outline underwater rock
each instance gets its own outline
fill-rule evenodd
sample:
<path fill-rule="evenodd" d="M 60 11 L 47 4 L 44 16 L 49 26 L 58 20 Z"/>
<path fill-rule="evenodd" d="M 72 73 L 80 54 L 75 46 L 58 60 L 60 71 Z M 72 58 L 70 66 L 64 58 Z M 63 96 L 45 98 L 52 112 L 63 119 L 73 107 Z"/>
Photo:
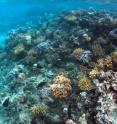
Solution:
<path fill-rule="evenodd" d="M 117 28 L 109 32 L 109 37 L 112 41 L 113 44 L 117 46 Z"/>

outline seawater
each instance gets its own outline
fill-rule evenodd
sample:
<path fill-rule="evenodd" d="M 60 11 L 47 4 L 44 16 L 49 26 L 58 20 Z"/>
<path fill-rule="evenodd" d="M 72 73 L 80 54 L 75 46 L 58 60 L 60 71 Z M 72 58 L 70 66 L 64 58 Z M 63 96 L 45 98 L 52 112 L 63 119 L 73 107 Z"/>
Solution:
<path fill-rule="evenodd" d="M 115 29 L 114 24 L 108 26 L 112 21 L 116 23 L 117 13 L 117 0 L 1 0 L 0 3 L 0 124 L 94 124 L 93 120 L 97 113 L 90 113 L 89 110 L 84 110 L 89 108 L 82 103 L 91 101 L 98 100 L 98 95 L 102 94 L 104 93 L 100 91 L 95 92 L 84 92 L 79 88 L 77 92 L 75 88 L 76 86 L 76 81 L 78 76 L 86 76 L 86 80 L 90 83 L 89 77 L 87 80 L 87 76 L 94 66 L 93 64 L 97 65 L 97 58 L 104 58 L 104 62 L 107 60 L 103 57 L 110 56 L 111 52 L 117 52 L 117 45 L 112 37 L 112 43 L 110 43 L 109 36 L 110 31 Z M 48 89 L 54 88 L 56 84 L 51 86 L 53 79 L 59 74 L 66 77 L 62 77 L 64 80 L 68 75 L 74 83 L 73 90 L 74 88 L 73 94 L 67 99 L 60 100 L 62 99 L 56 94 L 52 95 L 59 99 L 55 99 L 49 96 Z M 86 15 L 86 19 L 88 10 L 91 17 L 91 21 L 96 19 L 95 13 L 99 11 L 101 13 L 96 13 L 100 22 L 99 31 L 95 27 L 92 22 L 93 28 L 87 26 L 87 22 L 84 15 L 82 15 L 82 10 Z M 70 21 L 62 17 L 61 12 L 64 16 L 72 14 L 71 10 L 81 11 L 81 22 L 77 18 L 78 23 Z M 113 123 L 113 124 L 117 123 L 116 119 L 117 115 L 115 111 L 113 111 L 109 119 L 102 118 L 103 122 L 95 121 L 95 124 L 103 124 L 110 123 L 110 119 Z M 82 52 L 83 50 L 83 55 L 79 57 L 74 55 L 77 58 L 72 58 L 74 53 L 76 53 L 72 51 L 80 47 Z M 45 115 L 40 117 L 38 114 L 38 112 L 46 111 L 46 106 L 49 106 L 49 112 L 47 111 Z M 89 117 L 88 113 L 89 111 L 91 122 L 87 123 L 85 116 Z M 112 71 L 106 69 L 102 71 L 109 71 L 113 78 L 113 67 L 110 67 Z M 59 89 L 64 89 L 64 85 L 59 84 L 57 87 Z M 63 95 L 69 96 L 69 93 L 68 94 L 62 90 Z M 107 25 L 103 24 L 104 20 L 107 19 Z M 70 91 L 72 86 L 67 86 L 69 92 Z M 100 109 L 100 116 L 104 113 Z M 74 109 L 77 105 L 79 107 L 78 110 Z M 30 119 L 30 110 L 33 117 Z M 116 96 L 116 94 L 113 89 L 112 93 Z M 35 111 L 35 105 L 39 109 Z M 54 39 L 51 33 L 55 34 Z M 99 109 L 95 104 L 94 108 Z M 36 44 L 36 39 L 40 43 Z M 105 79 L 107 82 L 106 76 L 101 80 Z M 83 39 L 88 40 L 84 43 Z M 94 55 L 97 54 L 101 51 L 100 55 Z M 27 40 L 27 46 L 24 45 Z M 80 117 L 85 120 L 79 120 Z M 66 71 L 71 74 L 67 75 Z M 80 104 L 79 99 L 81 100 L 82 104 Z M 59 112 L 63 114 L 59 116 Z M 86 21 L 82 22 L 83 18 Z M 61 25 L 56 25 L 56 22 Z M 84 39 L 81 38 L 81 33 Z M 86 115 L 81 113 L 86 112 Z M 97 83 L 99 81 L 93 80 Z M 92 50 L 93 48 L 98 51 Z M 69 79 L 66 80 L 70 83 Z M 101 100 L 104 99 L 103 95 Z M 110 13 L 112 13 L 112 19 Z M 75 30 L 75 24 L 77 25 Z M 102 31 L 100 25 L 102 25 Z M 97 96 L 97 92 L 100 92 Z M 99 46 L 99 52 L 98 49 L 98 44 Z M 62 83 L 58 81 L 57 83 Z M 101 16 L 104 15 L 104 18 Z M 105 109 L 104 111 L 106 116 Z M 63 33 L 59 31 L 63 31 Z M 78 60 L 80 57 L 80 61 Z M 90 64 L 91 58 L 92 60 Z M 62 18 L 63 20 L 59 19 Z"/>
<path fill-rule="evenodd" d="M 47 13 L 50 14 L 54 13 L 54 14 L 59 12 L 59 13 L 65 10 L 80 9 L 88 9 L 91 7 L 92 7 L 96 10 L 102 10 L 113 11 L 117 11 L 117 5 L 116 0 L 114 1 L 104 0 L 100 1 L 90 0 L 82 0 L 84 1 L 78 0 L 59 0 L 61 1 L 53 0 L 45 0 L 43 1 L 39 0 L 35 1 L 21 0 L 14 1 L 16 0 L 4 0 L 0 1 L 0 38 L 1 47 L 2 45 L 2 41 L 4 45 L 4 39 L 6 36 L 5 34 L 9 31 L 16 28 L 20 26 L 27 26 L 25 25 L 29 22 L 38 22 L 39 18 L 45 14 Z"/>

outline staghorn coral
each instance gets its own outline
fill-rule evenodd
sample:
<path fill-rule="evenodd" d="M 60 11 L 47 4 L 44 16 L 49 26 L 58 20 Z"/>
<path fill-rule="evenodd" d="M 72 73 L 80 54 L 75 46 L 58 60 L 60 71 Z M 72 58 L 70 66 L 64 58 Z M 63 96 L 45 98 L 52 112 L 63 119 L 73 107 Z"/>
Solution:
<path fill-rule="evenodd" d="M 58 75 L 60 76 L 56 76 L 53 80 L 53 83 L 50 87 L 53 95 L 55 98 L 64 99 L 69 96 L 70 96 L 72 88 L 71 86 L 71 82 L 70 79 L 69 79 L 63 75 Z"/>
<path fill-rule="evenodd" d="M 82 90 L 89 91 L 93 89 L 94 89 L 94 87 L 91 81 L 88 77 L 84 76 L 85 77 L 80 77 L 78 84 L 79 88 Z"/>
<path fill-rule="evenodd" d="M 30 114 L 32 118 L 38 117 L 44 113 L 47 109 L 47 106 L 43 103 L 39 103 L 41 104 L 35 105 L 31 108 L 31 110 Z"/>

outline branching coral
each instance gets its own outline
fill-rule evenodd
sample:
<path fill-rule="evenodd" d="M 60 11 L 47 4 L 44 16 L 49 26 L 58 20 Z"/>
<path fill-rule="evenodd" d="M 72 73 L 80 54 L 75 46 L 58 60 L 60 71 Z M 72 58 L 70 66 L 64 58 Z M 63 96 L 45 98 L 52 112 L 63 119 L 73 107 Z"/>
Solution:
<path fill-rule="evenodd" d="M 89 74 L 89 77 L 93 79 L 97 77 L 99 74 L 98 70 L 97 69 L 93 69 Z"/>
<path fill-rule="evenodd" d="M 38 117 L 39 116 L 44 113 L 47 109 L 47 106 L 45 104 L 41 103 L 37 105 L 34 105 L 31 109 L 31 113 L 30 113 L 32 118 Z"/>
<path fill-rule="evenodd" d="M 85 77 L 81 77 L 79 80 L 78 85 L 81 90 L 89 91 L 93 89 L 94 89 L 94 87 L 91 81 L 88 77 L 84 76 Z"/>
<path fill-rule="evenodd" d="M 53 83 L 50 87 L 53 95 L 55 98 L 64 99 L 70 95 L 72 90 L 71 83 L 70 79 L 69 79 L 66 77 L 62 75 L 58 75 L 60 76 L 56 76 L 53 80 Z"/>
<path fill-rule="evenodd" d="M 98 87 L 98 92 L 102 94 L 101 95 L 99 98 L 98 103 L 99 103 L 96 109 L 97 109 L 97 113 L 96 117 L 97 117 L 96 119 L 98 124 L 102 124 L 106 123 L 111 124 L 116 124 L 117 120 L 117 104 L 116 99 L 117 97 L 113 97 L 116 96 L 117 96 L 117 72 L 112 71 L 108 70 L 110 71 L 104 72 L 105 71 L 100 72 L 100 78 L 103 79 L 99 81 L 101 82 L 96 83 L 97 89 Z"/>
<path fill-rule="evenodd" d="M 112 64 L 112 60 L 111 56 L 107 56 L 107 57 L 97 60 L 96 68 L 97 66 L 98 70 L 102 70 L 106 69 L 107 70 L 111 70 L 113 65 Z"/>
<path fill-rule="evenodd" d="M 82 53 L 83 52 L 85 51 L 81 48 L 76 48 L 73 52 L 72 54 L 78 61 L 80 57 Z"/>
<path fill-rule="evenodd" d="M 92 45 L 91 48 L 94 55 L 100 57 L 105 55 L 105 52 L 101 45 L 97 43 L 96 43 Z"/>

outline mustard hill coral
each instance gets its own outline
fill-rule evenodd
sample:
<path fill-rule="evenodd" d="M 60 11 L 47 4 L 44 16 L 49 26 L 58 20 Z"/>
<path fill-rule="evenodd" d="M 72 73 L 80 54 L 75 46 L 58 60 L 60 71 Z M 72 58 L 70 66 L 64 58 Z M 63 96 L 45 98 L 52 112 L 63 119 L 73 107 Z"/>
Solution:
<path fill-rule="evenodd" d="M 56 76 L 53 80 L 53 83 L 50 87 L 53 95 L 54 97 L 60 99 L 64 99 L 69 96 L 70 96 L 72 88 L 71 86 L 71 82 L 69 78 L 68 78 L 63 75 L 58 75 L 60 76 Z"/>

